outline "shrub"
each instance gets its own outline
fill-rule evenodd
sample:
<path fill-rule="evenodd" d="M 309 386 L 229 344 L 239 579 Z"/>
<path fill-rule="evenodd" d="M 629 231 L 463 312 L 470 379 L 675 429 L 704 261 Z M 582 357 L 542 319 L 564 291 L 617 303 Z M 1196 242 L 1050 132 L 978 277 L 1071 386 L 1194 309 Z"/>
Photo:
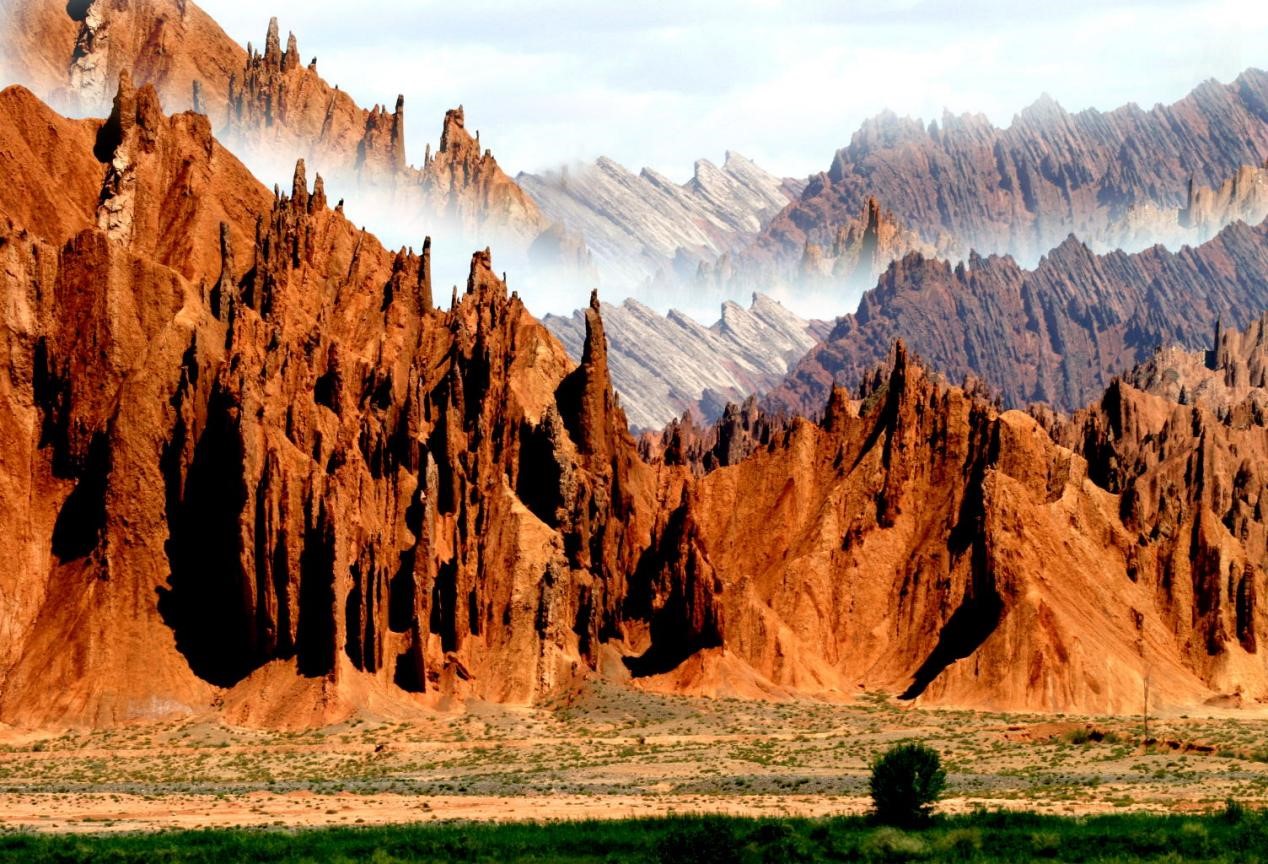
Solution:
<path fill-rule="evenodd" d="M 914 742 L 896 744 L 873 763 L 870 781 L 870 789 L 878 820 L 887 824 L 909 826 L 919 824 L 927 820 L 945 785 L 946 776 L 937 752 L 931 748 Z"/>
<path fill-rule="evenodd" d="M 1225 822 L 1231 825 L 1235 825 L 1241 823 L 1246 818 L 1246 810 L 1245 806 L 1235 799 L 1230 797 L 1226 800 L 1224 809 L 1221 815 Z"/>
<path fill-rule="evenodd" d="M 772 822 L 761 825 L 750 837 L 750 845 L 760 852 L 760 861 L 764 864 L 799 864 L 799 862 L 812 862 L 818 860 L 814 846 L 789 824 L 782 822 Z"/>
<path fill-rule="evenodd" d="M 1042 831 L 1030 834 L 1030 849 L 1033 856 L 1040 857 L 1056 857 L 1061 850 L 1062 842 L 1061 835 L 1054 831 Z"/>
<path fill-rule="evenodd" d="M 962 860 L 971 861 L 977 858 L 982 849 L 982 836 L 981 831 L 975 828 L 958 828 L 948 832 L 936 841 L 935 848 L 942 856 L 944 860 Z"/>

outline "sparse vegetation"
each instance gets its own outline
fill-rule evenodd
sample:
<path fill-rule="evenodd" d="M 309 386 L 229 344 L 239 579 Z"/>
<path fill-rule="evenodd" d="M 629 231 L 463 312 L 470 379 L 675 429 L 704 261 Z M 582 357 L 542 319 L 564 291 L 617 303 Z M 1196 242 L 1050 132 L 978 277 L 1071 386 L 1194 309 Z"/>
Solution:
<path fill-rule="evenodd" d="M 448 819 L 642 817 L 698 812 L 724 812 L 759 817 L 862 815 L 870 809 L 868 781 L 872 759 L 899 739 L 919 740 L 939 751 L 955 797 L 938 808 L 943 815 L 1004 806 L 1069 817 L 1145 811 L 1222 814 L 1230 797 L 1251 811 L 1268 806 L 1268 762 L 1256 758 L 1268 736 L 1268 720 L 1254 715 L 1150 718 L 1157 746 L 1141 747 L 1139 717 L 1069 717 L 937 709 L 905 710 L 880 693 L 863 693 L 848 705 L 806 700 L 779 702 L 698 698 L 633 691 L 596 681 L 529 712 L 481 705 L 460 713 L 389 720 L 366 715 L 324 728 L 283 731 L 232 727 L 209 718 L 49 735 L 9 731 L 0 740 L 0 832 L 379 825 L 411 818 L 440 823 Z M 931 847 L 934 860 L 954 857 Z"/>
<path fill-rule="evenodd" d="M 1201 817 L 1131 814 L 1078 819 L 1009 812 L 983 812 L 957 817 L 935 817 L 919 830 L 877 825 L 862 817 L 817 820 L 702 817 L 614 821 L 490 824 L 454 823 L 376 828 L 338 828 L 306 831 L 247 830 L 108 835 L 55 836 L 22 834 L 0 836 L 0 861 L 33 864 L 91 862 L 176 864 L 180 862 L 287 864 L 364 861 L 373 864 L 406 864 L 459 861 L 519 864 L 620 862 L 626 864 L 681 862 L 744 864 L 852 861 L 879 862 L 966 862 L 970 864 L 1054 860 L 1065 862 L 1160 862 L 1201 861 L 1216 864 L 1262 860 L 1268 855 L 1268 816 L 1244 809 L 1235 824 L 1221 812 Z"/>

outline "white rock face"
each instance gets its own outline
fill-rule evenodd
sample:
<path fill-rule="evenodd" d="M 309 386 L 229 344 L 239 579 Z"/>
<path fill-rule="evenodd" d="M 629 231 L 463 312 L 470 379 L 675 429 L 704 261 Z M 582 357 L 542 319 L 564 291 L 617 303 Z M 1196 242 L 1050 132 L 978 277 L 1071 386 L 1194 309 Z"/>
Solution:
<path fill-rule="evenodd" d="M 768 221 L 799 195 L 805 183 L 775 177 L 739 154 L 728 152 L 721 168 L 704 159 L 695 162 L 693 179 L 681 185 L 648 168 L 637 175 L 605 156 L 590 164 L 571 166 L 538 175 L 522 173 L 515 179 L 549 218 L 580 234 L 593 254 L 605 290 L 632 291 L 652 280 L 688 275 L 701 260 L 712 262 L 718 255 L 736 249 L 759 232 Z"/>
<path fill-rule="evenodd" d="M 659 429 L 688 410 L 705 420 L 717 419 L 728 401 L 738 401 L 776 384 L 798 360 L 828 331 L 828 323 L 803 320 L 769 297 L 755 293 L 749 309 L 729 301 L 722 305 L 720 320 L 708 328 L 676 310 L 663 315 L 631 298 L 618 305 L 603 303 L 601 310 L 608 343 L 608 361 L 613 383 L 632 426 L 638 429 Z M 569 317 L 547 315 L 543 322 L 559 338 L 573 357 L 580 358 L 585 336 L 584 312 L 579 310 Z"/>

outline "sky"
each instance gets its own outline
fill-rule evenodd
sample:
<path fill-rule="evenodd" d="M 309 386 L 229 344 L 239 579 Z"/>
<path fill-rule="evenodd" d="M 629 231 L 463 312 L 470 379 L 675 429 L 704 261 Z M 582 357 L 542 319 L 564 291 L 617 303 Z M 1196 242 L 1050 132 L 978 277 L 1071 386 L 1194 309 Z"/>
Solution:
<path fill-rule="evenodd" d="M 1070 110 L 1175 101 L 1206 78 L 1229 81 L 1247 66 L 1268 66 L 1268 20 L 1260 0 L 1188 0 L 1024 2 L 985 0 L 898 0 L 894 2 L 809 2 L 805 0 L 681 0 L 675 3 L 584 0 L 463 0 L 384 0 L 352 4 L 327 0 L 199 0 L 236 40 L 262 45 L 269 14 L 296 33 L 304 60 L 317 56 L 320 73 L 366 106 L 405 94 L 410 161 L 421 162 L 424 143 L 436 145 L 445 108 L 464 103 L 468 124 L 511 174 L 607 155 L 633 169 L 649 166 L 684 181 L 699 157 L 721 162 L 726 150 L 739 151 L 780 175 L 802 177 L 826 169 L 861 121 L 885 109 L 930 120 L 945 111 L 983 113 L 1000 126 L 1045 92 Z"/>

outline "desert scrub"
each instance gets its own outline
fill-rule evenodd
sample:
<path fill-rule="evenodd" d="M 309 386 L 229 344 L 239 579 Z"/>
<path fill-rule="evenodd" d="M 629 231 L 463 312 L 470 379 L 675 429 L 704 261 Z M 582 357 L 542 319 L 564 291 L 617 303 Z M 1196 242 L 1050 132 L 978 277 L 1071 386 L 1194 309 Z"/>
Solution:
<path fill-rule="evenodd" d="M 889 825 L 914 826 L 927 820 L 945 785 L 946 775 L 937 752 L 931 748 L 915 742 L 907 742 L 894 745 L 873 763 L 870 781 L 870 790 L 878 820 Z"/>

